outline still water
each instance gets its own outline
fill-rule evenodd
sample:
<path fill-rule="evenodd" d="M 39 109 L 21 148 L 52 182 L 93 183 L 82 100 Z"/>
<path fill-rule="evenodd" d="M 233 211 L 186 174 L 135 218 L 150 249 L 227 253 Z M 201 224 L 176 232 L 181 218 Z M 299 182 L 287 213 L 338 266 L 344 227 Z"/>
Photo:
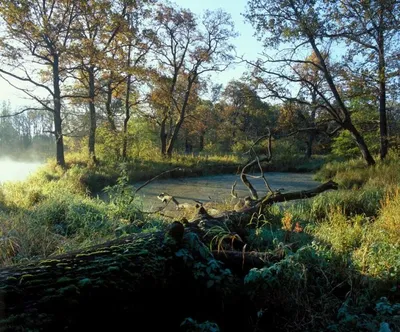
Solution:
<path fill-rule="evenodd" d="M 36 171 L 42 164 L 38 162 L 21 162 L 15 161 L 8 159 L 2 159 L 0 162 L 0 183 L 3 183 L 7 181 L 18 181 L 26 179 L 29 175 Z"/>
<path fill-rule="evenodd" d="M 142 200 L 144 208 L 149 208 L 162 206 L 161 201 L 157 199 L 157 195 L 164 192 L 174 196 L 180 203 L 192 203 L 196 200 L 203 202 L 208 202 L 212 201 L 219 202 L 228 202 L 232 200 L 230 194 L 233 183 L 237 181 L 235 190 L 239 197 L 244 197 L 249 195 L 247 188 L 242 184 L 238 175 L 218 175 L 216 176 L 196 177 L 190 178 L 161 180 L 152 182 L 139 191 L 138 194 Z M 272 172 L 264 174 L 273 190 L 281 189 L 283 193 L 295 191 L 310 189 L 321 184 L 313 179 L 313 174 Z M 268 192 L 262 179 L 249 179 L 258 192 L 260 197 Z M 137 189 L 143 182 L 134 185 Z"/>

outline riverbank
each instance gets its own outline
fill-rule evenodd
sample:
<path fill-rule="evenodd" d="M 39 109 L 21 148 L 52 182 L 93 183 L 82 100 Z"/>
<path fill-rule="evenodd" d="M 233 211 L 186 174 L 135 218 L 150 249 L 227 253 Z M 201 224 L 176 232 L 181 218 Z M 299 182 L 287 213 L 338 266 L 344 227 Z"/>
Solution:
<path fill-rule="evenodd" d="M 167 179 L 188 178 L 204 176 L 231 174 L 238 174 L 242 167 L 249 161 L 242 155 L 206 155 L 202 156 L 186 155 L 175 155 L 170 159 L 162 158 L 156 154 L 152 160 L 146 159 L 135 159 L 124 162 L 105 160 L 99 160 L 96 165 L 91 164 L 82 154 L 66 154 L 66 161 L 68 169 L 73 169 L 80 174 L 82 185 L 86 187 L 89 192 L 95 195 L 102 191 L 104 187 L 115 185 L 122 173 L 126 175 L 130 183 L 136 183 L 142 181 L 146 181 L 154 177 L 164 173 L 159 179 Z M 265 172 L 304 172 L 311 173 L 320 169 L 325 161 L 325 157 L 316 157 L 309 159 L 295 156 L 290 160 L 279 160 L 263 165 Z M 49 176 L 57 177 L 59 173 L 54 162 L 48 163 L 47 172 Z M 256 172 L 259 170 L 255 167 L 252 171 Z"/>
<path fill-rule="evenodd" d="M 394 332 L 399 325 L 400 279 L 400 263 L 398 254 L 400 250 L 400 177 L 399 172 L 400 160 L 396 157 L 368 168 L 359 160 L 326 165 L 319 174 L 321 180 L 333 179 L 340 184 L 340 190 L 326 192 L 313 198 L 294 202 L 283 207 L 274 205 L 240 222 L 243 232 L 239 235 L 227 223 L 215 226 L 207 233 L 211 240 L 204 243 L 203 250 L 210 261 L 204 265 L 204 270 L 216 263 L 209 249 L 216 251 L 232 250 L 233 243 L 240 237 L 245 246 L 245 253 L 256 252 L 280 258 L 276 261 L 266 261 L 264 265 L 245 274 L 235 274 L 234 270 L 226 272 L 236 284 L 222 289 L 224 294 L 241 293 L 253 304 L 239 314 L 248 323 L 250 318 L 262 315 L 266 321 L 260 325 L 267 327 L 270 321 L 283 330 L 302 331 L 303 324 L 287 326 L 289 317 L 297 317 L 310 323 L 308 330 L 326 330 L 328 326 L 337 331 L 360 331 L 365 326 L 371 326 L 371 330 L 378 330 L 384 323 Z M 90 196 L 81 181 L 82 169 L 75 166 L 65 172 L 51 173 L 43 169 L 24 182 L 10 183 L 0 186 L 0 264 L 4 266 L 31 262 L 37 259 L 84 248 L 133 233 L 152 233 L 166 230 L 172 221 L 156 213 L 143 213 L 140 196 L 133 199 L 135 189 L 129 182 L 125 173 L 121 173 L 116 185 L 110 188 L 110 199 L 106 202 Z M 189 269 L 214 291 L 216 286 L 221 287 L 219 275 L 203 273 L 201 265 Z M 266 173 L 271 185 L 277 190 L 278 183 L 274 183 L 272 174 Z M 291 182 L 287 172 L 279 175 Z M 155 182 L 142 189 L 154 189 Z M 300 183 L 305 174 L 297 174 Z M 192 186 L 192 191 L 198 192 L 200 187 Z M 204 319 L 212 319 L 205 310 Z M 187 262 L 194 262 L 194 257 L 188 257 Z M 179 256 L 186 253 L 179 250 Z M 223 186 L 218 183 L 216 190 Z"/>

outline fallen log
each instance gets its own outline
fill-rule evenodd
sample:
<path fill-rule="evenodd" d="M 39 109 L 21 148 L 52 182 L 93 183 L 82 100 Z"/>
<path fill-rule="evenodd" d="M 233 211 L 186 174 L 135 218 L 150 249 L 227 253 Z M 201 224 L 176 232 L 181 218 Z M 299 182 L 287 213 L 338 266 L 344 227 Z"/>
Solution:
<path fill-rule="evenodd" d="M 328 190 L 338 190 L 338 184 L 333 181 L 329 181 L 315 188 L 309 190 L 305 190 L 296 192 L 283 193 L 277 192 L 267 195 L 257 203 L 265 207 L 266 206 L 275 203 L 301 199 L 310 198 Z"/>
<path fill-rule="evenodd" d="M 169 297 L 180 290 L 175 286 L 174 268 L 176 263 L 174 254 L 180 248 L 184 230 L 182 224 L 174 223 L 166 233 L 161 232 L 128 236 L 86 249 L 42 260 L 25 265 L 0 269 L 0 331 L 44 330 L 49 331 L 86 329 L 97 330 L 121 328 L 127 323 L 140 324 L 148 315 L 148 311 L 160 309 L 169 305 Z M 172 323 L 170 319 L 161 312 L 159 316 L 165 319 L 167 325 Z M 172 314 L 167 309 L 165 315 Z M 132 316 L 137 320 L 131 322 Z M 175 327 L 180 324 L 174 321 Z M 182 271 L 183 276 L 188 271 Z M 157 328 L 157 323 L 152 327 Z"/>
<path fill-rule="evenodd" d="M 216 321 L 221 328 L 230 329 L 239 326 L 241 330 L 246 331 L 246 322 L 236 313 L 246 311 L 245 302 L 239 298 L 235 289 L 238 285 L 233 276 L 222 263 L 218 263 L 197 236 L 184 228 L 181 223 L 174 222 L 166 232 L 132 235 L 89 248 L 33 262 L 29 264 L 0 269 L 0 331 L 21 331 L 97 330 L 125 330 L 127 326 L 140 330 L 144 327 L 150 331 L 167 330 L 178 331 L 180 324 L 187 316 L 195 319 Z"/>

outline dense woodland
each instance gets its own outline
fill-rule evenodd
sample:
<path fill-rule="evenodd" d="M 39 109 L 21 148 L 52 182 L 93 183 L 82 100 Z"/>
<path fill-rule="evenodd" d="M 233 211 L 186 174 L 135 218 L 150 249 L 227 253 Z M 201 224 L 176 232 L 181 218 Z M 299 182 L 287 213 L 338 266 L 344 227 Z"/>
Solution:
<path fill-rule="evenodd" d="M 400 9 L 399 0 L 352 0 L 249 0 L 242 13 L 248 24 L 252 25 L 264 51 L 257 59 L 241 57 L 233 45 L 238 32 L 229 14 L 222 9 L 198 15 L 167 1 L 103 0 L 3 0 L 0 9 L 0 77 L 28 98 L 26 107 L 16 107 L 9 101 L 0 105 L 0 158 L 47 160 L 46 165 L 24 182 L 0 184 L 0 331 L 122 328 L 127 323 L 154 329 L 193 331 L 322 331 L 400 331 Z M 172 219 L 164 215 L 165 204 L 155 211 L 144 211 L 133 183 L 139 180 L 236 172 L 251 194 L 238 198 L 232 183 L 231 202 L 195 202 L 183 209 L 176 201 L 177 212 Z M 308 191 L 285 193 L 268 185 L 268 171 L 315 172 L 315 178 L 325 184 Z M 239 62 L 248 65 L 241 78 L 222 84 L 213 78 Z M 252 183 L 253 176 L 264 179 L 268 194 L 260 198 Z M 173 204 L 173 197 L 163 203 Z M 172 307 L 171 298 L 178 300 Z"/>

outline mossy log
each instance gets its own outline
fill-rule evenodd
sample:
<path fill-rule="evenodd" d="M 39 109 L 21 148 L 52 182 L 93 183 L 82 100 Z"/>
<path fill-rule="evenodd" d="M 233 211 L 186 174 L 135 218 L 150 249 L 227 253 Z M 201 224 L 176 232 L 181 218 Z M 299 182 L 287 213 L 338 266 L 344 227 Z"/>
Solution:
<path fill-rule="evenodd" d="M 171 296 L 176 292 L 180 292 L 175 283 L 184 273 L 175 279 L 175 251 L 179 249 L 184 227 L 175 223 L 167 233 L 160 232 L 148 234 L 133 235 L 83 250 L 35 262 L 25 265 L 0 269 L 0 331 L 44 330 L 49 331 L 86 329 L 95 330 L 122 328 L 125 324 L 136 325 L 144 323 L 144 318 L 156 314 L 158 319 L 149 322 L 148 326 L 157 328 L 164 318 L 166 322 L 170 322 L 166 316 L 172 312 L 162 309 L 170 307 Z"/>
<path fill-rule="evenodd" d="M 248 305 L 235 290 L 237 286 L 236 277 L 219 262 L 214 259 L 197 235 L 185 229 L 181 223 L 174 222 L 166 232 L 132 235 L 86 249 L 34 262 L 24 265 L 0 269 L 0 331 L 50 331 L 73 330 L 116 331 L 129 329 L 155 331 L 168 330 L 177 331 L 184 318 L 191 317 L 200 321 L 209 320 L 217 322 L 223 331 L 239 326 L 244 331 L 248 322 L 238 312 L 245 312 Z"/>

